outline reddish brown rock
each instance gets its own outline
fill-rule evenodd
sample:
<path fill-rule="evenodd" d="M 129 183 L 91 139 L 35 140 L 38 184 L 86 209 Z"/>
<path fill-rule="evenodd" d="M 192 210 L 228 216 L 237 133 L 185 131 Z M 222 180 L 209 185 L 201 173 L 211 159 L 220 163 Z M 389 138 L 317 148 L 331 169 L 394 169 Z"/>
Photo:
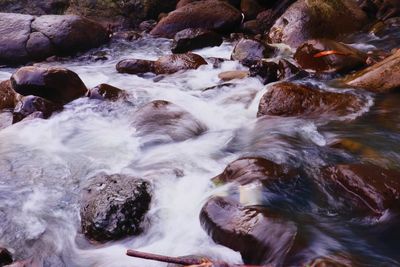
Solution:
<path fill-rule="evenodd" d="M 271 264 L 274 266 L 281 266 L 286 256 L 292 247 L 297 235 L 297 227 L 295 223 L 283 219 L 266 209 L 259 209 L 243 206 L 237 202 L 227 198 L 219 197 L 213 197 L 206 202 L 201 211 L 200 216 L 201 224 L 206 231 L 216 243 L 223 245 L 241 253 L 243 259 L 246 264 L 253 264 L 257 265 L 266 264 Z"/>
<path fill-rule="evenodd" d="M 302 44 L 297 50 L 294 57 L 298 64 L 304 69 L 320 72 L 340 72 L 349 71 L 361 67 L 366 64 L 367 55 L 347 45 L 332 40 L 324 39 L 320 39 L 316 40 L 310 40 Z"/>
<path fill-rule="evenodd" d="M 247 71 L 243 71 L 238 70 L 234 71 L 226 71 L 219 74 L 218 73 L 218 78 L 219 78 L 223 81 L 228 81 L 236 79 L 243 79 L 249 76 L 249 72 Z"/>
<path fill-rule="evenodd" d="M 245 17 L 245 20 L 249 20 L 254 19 L 256 18 L 258 14 L 264 10 L 264 7 L 260 5 L 258 1 L 256 0 L 241 0 L 241 7 L 240 5 L 241 10 Z"/>
<path fill-rule="evenodd" d="M 88 91 L 88 97 L 92 99 L 107 100 L 115 101 L 127 95 L 125 91 L 116 87 L 106 84 L 101 84 L 93 88 Z"/>
<path fill-rule="evenodd" d="M 16 100 L 16 94 L 14 90 L 12 89 L 10 80 L 8 80 L 0 82 L 0 111 L 1 109 L 10 108 L 14 108 Z"/>
<path fill-rule="evenodd" d="M 329 92 L 324 91 L 308 87 L 308 86 L 286 82 L 281 82 L 271 86 L 269 90 L 261 99 L 257 116 L 269 115 L 280 116 L 320 116 L 326 114 L 342 116 L 358 112 L 363 107 L 364 103 L 363 101 L 354 95 Z"/>
<path fill-rule="evenodd" d="M 212 30 L 219 32 L 226 33 L 231 31 L 239 26 L 242 19 L 241 13 L 235 8 L 226 2 L 224 1 L 207 0 L 190 3 L 185 5 L 168 14 L 168 16 L 162 19 L 151 32 L 153 35 L 171 38 L 178 32 L 184 29 L 191 28 L 202 28 Z"/>
<path fill-rule="evenodd" d="M 223 41 L 222 37 L 218 34 L 210 30 L 198 28 L 197 29 L 189 28 L 181 31 L 177 33 L 174 37 L 174 41 L 171 49 L 173 53 L 184 53 L 189 51 L 206 47 L 219 46 L 221 45 Z"/>
<path fill-rule="evenodd" d="M 154 64 L 154 70 L 156 74 L 171 74 L 182 70 L 195 69 L 199 68 L 201 65 L 205 65 L 208 63 L 202 57 L 196 54 L 192 53 L 186 53 L 184 54 L 179 54 L 167 55 L 159 58 Z"/>
<path fill-rule="evenodd" d="M 154 72 L 154 61 L 149 60 L 135 59 L 126 59 L 117 63 L 116 68 L 119 73 L 137 74 L 141 74 L 149 72 Z"/>
<path fill-rule="evenodd" d="M 65 104 L 85 95 L 88 90 L 82 81 L 76 73 L 67 69 L 55 67 L 46 68 L 36 67 L 22 67 L 13 74 L 11 78 L 12 87 L 14 91 L 24 96 L 31 95 L 42 97 L 54 103 Z"/>

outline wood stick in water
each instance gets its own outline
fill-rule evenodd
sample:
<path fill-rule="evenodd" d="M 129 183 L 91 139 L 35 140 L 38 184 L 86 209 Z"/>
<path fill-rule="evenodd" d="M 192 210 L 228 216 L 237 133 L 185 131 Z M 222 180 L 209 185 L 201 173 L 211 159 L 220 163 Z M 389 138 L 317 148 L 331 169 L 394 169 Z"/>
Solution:
<path fill-rule="evenodd" d="M 206 262 L 208 260 L 204 259 L 204 260 L 192 258 L 192 259 L 188 258 L 184 258 L 172 257 L 160 255 L 149 253 L 141 252 L 133 250 L 127 250 L 127 255 L 131 257 L 141 258 L 144 259 L 151 260 L 168 263 L 177 264 L 186 266 L 195 265 L 200 265 Z"/>

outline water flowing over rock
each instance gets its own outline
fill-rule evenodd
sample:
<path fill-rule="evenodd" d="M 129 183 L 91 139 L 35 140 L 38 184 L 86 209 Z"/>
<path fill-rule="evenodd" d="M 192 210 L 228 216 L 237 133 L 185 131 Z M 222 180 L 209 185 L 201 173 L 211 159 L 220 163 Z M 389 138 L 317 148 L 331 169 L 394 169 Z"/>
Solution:
<path fill-rule="evenodd" d="M 365 26 L 368 20 L 366 15 L 358 6 L 355 0 L 328 0 L 324 1 L 312 0 L 299 0 L 291 5 L 275 23 L 269 33 L 269 37 L 273 43 L 284 43 L 293 47 L 297 47 L 309 39 L 322 38 L 336 38 L 343 34 L 352 33 L 360 29 Z"/>
<path fill-rule="evenodd" d="M 317 40 L 310 40 L 302 44 L 297 50 L 294 57 L 299 65 L 304 69 L 320 72 L 340 72 L 353 70 L 366 64 L 367 55 L 345 44 L 326 39 L 319 39 Z"/>
<path fill-rule="evenodd" d="M 219 46 L 222 44 L 223 40 L 221 36 L 214 32 L 209 30 L 199 28 L 195 29 L 189 28 L 190 29 L 185 29 L 175 34 L 174 38 L 174 42 L 171 49 L 173 53 L 183 53 L 197 49 L 206 47 Z"/>
<path fill-rule="evenodd" d="M 399 50 L 391 56 L 365 69 L 348 76 L 343 80 L 347 85 L 353 87 L 367 90 L 376 93 L 386 93 L 400 88 L 400 50 Z"/>
<path fill-rule="evenodd" d="M 13 74 L 11 78 L 12 88 L 18 93 L 25 96 L 30 95 L 39 96 L 56 103 L 65 104 L 85 95 L 87 91 L 87 88 L 77 74 L 67 69 L 55 67 L 44 68 L 38 67 L 22 67 Z"/>
<path fill-rule="evenodd" d="M 228 247 L 241 253 L 243 259 L 246 264 L 272 264 L 281 267 L 286 255 L 292 247 L 297 234 L 297 227 L 295 223 L 283 219 L 265 209 L 258 209 L 250 207 L 245 207 L 237 202 L 227 198 L 219 197 L 213 197 L 206 202 L 201 211 L 200 218 L 203 227 L 212 238 L 217 243 Z"/>
<path fill-rule="evenodd" d="M 179 31 L 189 28 L 202 28 L 212 30 L 219 32 L 228 32 L 239 26 L 242 18 L 240 12 L 235 8 L 229 4 L 223 1 L 209 0 L 204 1 L 200 1 L 187 4 L 168 14 L 168 16 L 161 20 L 151 32 L 153 35 L 171 38 Z"/>
<path fill-rule="evenodd" d="M 112 175 L 100 174 L 89 180 L 89 184 L 84 190 L 81 205 L 81 216 L 82 230 L 86 237 L 90 239 L 102 242 L 111 240 L 115 240 L 140 233 L 143 219 L 149 208 L 151 198 L 150 185 L 148 181 L 124 175 L 116 174 Z"/>
<path fill-rule="evenodd" d="M 192 53 L 186 53 L 184 54 L 176 54 L 163 56 L 158 59 L 154 64 L 154 70 L 156 74 L 172 74 L 179 71 L 183 70 L 196 69 L 203 65 L 207 65 L 207 62 L 200 56 L 196 54 Z"/>
<path fill-rule="evenodd" d="M 118 88 L 110 85 L 108 84 L 101 84 L 93 88 L 88 91 L 88 97 L 92 99 L 104 100 L 108 100 L 115 101 L 119 99 L 123 98 L 128 94 L 123 90 Z"/>
<path fill-rule="evenodd" d="M 0 82 L 0 111 L 1 109 L 10 108 L 14 108 L 16 100 L 16 94 L 14 90 L 13 90 L 11 86 L 11 82 L 8 80 Z"/>
<path fill-rule="evenodd" d="M 320 116 L 324 114 L 334 114 L 340 116 L 348 115 L 359 111 L 364 105 L 363 101 L 354 95 L 329 92 L 324 91 L 308 87 L 308 86 L 286 82 L 282 82 L 271 85 L 268 92 L 261 98 L 257 116 L 269 115 L 280 116 L 299 116 L 303 115 L 310 116 Z"/>
<path fill-rule="evenodd" d="M 273 56 L 276 51 L 276 49 L 268 45 L 256 40 L 248 39 L 241 39 L 236 45 L 232 53 L 231 58 L 239 61 L 243 64 L 247 66 L 252 65 L 258 61 Z"/>
<path fill-rule="evenodd" d="M 41 118 L 45 119 L 49 118 L 53 112 L 63 109 L 61 105 L 53 103 L 43 98 L 35 96 L 26 96 L 21 98 L 21 99 L 17 104 L 13 112 L 13 123 L 16 123 L 31 115 L 37 118 Z"/>
<path fill-rule="evenodd" d="M 192 115 L 180 107 L 170 102 L 160 100 L 156 100 L 139 109 L 134 116 L 133 125 L 141 136 L 150 135 L 150 143 L 177 141 L 183 141 L 192 138 L 201 134 L 207 130 L 206 126 Z M 155 136 L 155 140 L 151 139 L 151 136 Z"/>
<path fill-rule="evenodd" d="M 117 63 L 116 68 L 119 73 L 137 74 L 141 74 L 149 72 L 154 72 L 154 63 L 155 61 L 148 60 L 134 59 L 126 59 Z"/>

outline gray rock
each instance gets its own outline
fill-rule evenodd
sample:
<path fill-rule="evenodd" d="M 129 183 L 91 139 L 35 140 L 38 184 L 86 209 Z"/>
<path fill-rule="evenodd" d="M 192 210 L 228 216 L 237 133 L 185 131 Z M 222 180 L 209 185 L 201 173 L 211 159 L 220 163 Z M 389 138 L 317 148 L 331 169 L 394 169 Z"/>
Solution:
<path fill-rule="evenodd" d="M 47 59 L 46 58 L 55 54 L 55 50 L 52 44 L 49 39 L 42 33 L 38 32 L 34 32 L 32 33 L 31 33 L 26 45 L 26 48 L 28 52 L 32 59 L 39 60 Z"/>

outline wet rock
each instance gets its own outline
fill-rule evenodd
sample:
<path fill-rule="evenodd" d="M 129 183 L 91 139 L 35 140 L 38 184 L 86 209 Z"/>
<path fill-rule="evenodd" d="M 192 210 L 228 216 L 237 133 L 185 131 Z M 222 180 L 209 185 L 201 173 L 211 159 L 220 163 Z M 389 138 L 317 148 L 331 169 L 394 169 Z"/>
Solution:
<path fill-rule="evenodd" d="M 223 81 L 229 81 L 235 79 L 243 79 L 249 76 L 249 72 L 247 71 L 235 70 L 237 71 L 226 71 L 219 74 L 218 73 L 218 78 L 219 78 Z"/>
<path fill-rule="evenodd" d="M 248 20 L 255 19 L 258 14 L 264 10 L 264 7 L 260 5 L 258 1 L 256 0 L 241 0 L 241 4 L 240 7 L 245 17 L 245 20 Z"/>
<path fill-rule="evenodd" d="M 178 9 L 186 5 L 194 2 L 198 1 L 200 0 L 182 0 L 178 1 L 178 2 L 176 6 L 176 9 Z"/>
<path fill-rule="evenodd" d="M 250 66 L 254 64 L 258 61 L 273 56 L 276 51 L 275 48 L 256 40 L 248 39 L 241 39 L 236 45 L 232 53 L 231 59 L 240 61 L 243 65 Z"/>
<path fill-rule="evenodd" d="M 171 49 L 173 53 L 184 53 L 189 51 L 206 47 L 219 46 L 221 45 L 223 41 L 222 37 L 218 34 L 212 31 L 204 29 L 198 28 L 197 29 L 189 28 L 190 29 L 185 29 L 177 33 L 174 38 L 174 42 Z"/>
<path fill-rule="evenodd" d="M 142 136 L 149 135 L 150 139 L 148 142 L 154 143 L 176 141 L 183 141 L 192 138 L 201 134 L 207 130 L 207 127 L 188 112 L 175 104 L 165 101 L 159 100 L 151 102 L 138 110 L 135 115 L 133 121 L 133 125 L 136 129 L 138 134 Z M 156 137 L 156 140 L 152 139 L 151 136 Z"/>
<path fill-rule="evenodd" d="M 56 52 L 51 42 L 47 36 L 40 32 L 34 32 L 30 34 L 30 35 L 26 45 L 26 48 L 30 56 L 33 60 L 37 60 L 37 61 L 45 59 L 55 54 L 56 54 Z"/>
<path fill-rule="evenodd" d="M 309 39 L 324 38 L 334 39 L 344 34 L 351 33 L 361 29 L 368 21 L 366 14 L 360 9 L 355 1 L 339 0 L 326 0 L 322 2 L 315 0 L 298 0 L 288 8 L 278 20 L 274 24 L 269 33 L 270 40 L 275 43 L 284 43 L 293 47 L 297 47 Z"/>
<path fill-rule="evenodd" d="M 115 101 L 126 96 L 128 94 L 123 90 L 118 88 L 107 84 L 101 84 L 93 88 L 88 91 L 88 97 L 92 99 L 104 100 L 108 100 Z"/>
<path fill-rule="evenodd" d="M 282 59 L 279 61 L 278 68 L 278 80 L 284 80 L 292 77 L 301 73 L 303 72 L 296 66 L 290 62 L 284 59 Z"/>
<path fill-rule="evenodd" d="M 86 237 L 92 240 L 103 242 L 111 240 L 117 240 L 132 235 L 140 233 L 141 229 L 141 225 L 145 215 L 149 208 L 151 198 L 150 185 L 147 181 L 124 175 L 116 174 L 111 175 L 101 174 L 90 179 L 88 186 L 84 188 L 83 193 L 80 212 L 81 216 L 82 231 Z"/>
<path fill-rule="evenodd" d="M 49 118 L 53 112 L 63 109 L 61 105 L 53 103 L 43 98 L 35 96 L 26 96 L 21 98 L 21 99 L 17 104 L 13 112 L 13 123 L 16 123 L 20 121 L 29 116 L 32 118 L 41 118 L 45 119 Z"/>
<path fill-rule="evenodd" d="M 297 50 L 294 57 L 297 62 L 302 68 L 318 72 L 341 72 L 353 70 L 366 64 L 367 55 L 347 45 L 332 40 L 324 39 L 319 39 L 317 40 L 310 40 L 302 44 Z"/>
<path fill-rule="evenodd" d="M 149 72 L 154 72 L 154 64 L 155 62 L 150 60 L 134 59 L 126 59 L 117 63 L 116 68 L 119 73 L 137 74 L 141 74 Z"/>
<path fill-rule="evenodd" d="M 277 164 L 269 160 L 263 158 L 249 157 L 241 158 L 229 164 L 222 173 L 214 178 L 212 179 L 216 183 L 221 183 L 236 182 L 242 185 L 254 182 L 255 181 L 260 181 L 268 187 L 274 184 L 275 186 L 281 183 L 288 183 L 288 181 L 294 181 L 296 177 L 296 174 L 285 166 Z"/>
<path fill-rule="evenodd" d="M 67 69 L 56 67 L 43 68 L 39 67 L 22 67 L 13 74 L 11 78 L 12 88 L 18 93 L 25 96 L 30 95 L 38 96 L 46 99 L 54 103 L 65 104 L 85 95 L 87 91 L 86 87 L 82 81 L 76 73 Z"/>
<path fill-rule="evenodd" d="M 292 247 L 297 234 L 297 227 L 293 222 L 287 221 L 274 214 L 266 209 L 259 209 L 243 206 L 237 202 L 227 198 L 219 197 L 213 197 L 206 202 L 201 211 L 200 216 L 201 223 L 203 227 L 216 243 L 223 245 L 241 253 L 243 259 L 246 264 L 270 264 L 274 266 L 281 266 L 286 255 Z"/>
<path fill-rule="evenodd" d="M 5 266 L 11 264 L 13 262 L 12 255 L 6 248 L 0 247 L 0 266 Z"/>
<path fill-rule="evenodd" d="M 244 22 L 241 26 L 241 30 L 245 33 L 252 34 L 254 35 L 263 33 L 262 29 L 261 31 L 261 26 L 259 21 L 257 20 L 251 20 Z"/>
<path fill-rule="evenodd" d="M 138 27 L 140 31 L 145 32 L 149 32 L 156 26 L 157 22 L 156 20 L 147 20 L 142 22 L 141 22 Z"/>
<path fill-rule="evenodd" d="M 342 116 L 354 113 L 360 110 L 365 103 L 354 95 L 329 92 L 323 91 L 303 85 L 286 82 L 282 82 L 271 85 L 269 91 L 261 98 L 257 116 L 269 115 L 280 116 L 298 116 L 302 115 L 315 116 L 320 116 L 324 114 L 334 114 L 338 116 Z"/>
<path fill-rule="evenodd" d="M 207 65 L 207 62 L 200 56 L 196 54 L 192 53 L 187 53 L 183 54 L 176 54 L 163 56 L 158 59 L 154 64 L 154 70 L 156 74 L 171 74 L 183 70 L 196 69 L 203 65 Z"/>
<path fill-rule="evenodd" d="M 119 32 L 115 32 L 112 34 L 112 38 L 113 40 L 117 40 L 132 41 L 137 40 L 142 37 L 142 34 L 136 31 L 117 31 Z"/>
<path fill-rule="evenodd" d="M 377 19 L 385 21 L 393 17 L 397 17 L 400 16 L 400 2 L 397 0 L 363 0 L 361 3 L 361 8 L 369 14 L 376 16 Z"/>
<path fill-rule="evenodd" d="M 400 177 L 400 173 L 394 170 L 384 169 L 378 166 L 362 164 L 353 164 L 351 165 L 338 165 L 324 168 L 321 172 L 321 178 L 325 183 L 329 183 L 335 195 L 339 194 L 343 198 L 349 199 L 346 205 L 358 211 L 369 210 L 378 215 L 381 215 L 385 210 L 398 207 L 400 202 L 400 181 L 398 178 Z"/>
<path fill-rule="evenodd" d="M 36 18 L 32 23 L 32 30 L 40 32 L 50 39 L 51 43 L 55 46 L 57 53 L 69 55 L 78 51 L 82 51 L 99 46 L 107 42 L 109 38 L 107 30 L 97 23 L 88 19 L 74 15 L 66 15 L 62 16 L 52 15 L 47 15 Z"/>
<path fill-rule="evenodd" d="M 33 16 L 28 15 L 5 13 L 0 13 L 0 64 L 11 64 L 11 65 L 23 63 L 29 61 L 29 57 L 28 53 L 26 49 L 26 44 L 29 38 L 30 33 L 31 29 L 30 25 L 34 18 Z"/>
<path fill-rule="evenodd" d="M 380 62 L 373 65 L 365 69 L 348 76 L 344 80 L 345 84 L 352 87 L 365 89 L 372 92 L 377 93 L 386 93 L 400 88 L 400 49 L 396 53 Z"/>
<path fill-rule="evenodd" d="M 0 82 L 0 111 L 1 109 L 10 108 L 14 108 L 16 100 L 16 94 L 14 90 L 12 89 L 10 80 L 8 80 Z"/>
<path fill-rule="evenodd" d="M 266 84 L 277 81 L 278 79 L 278 75 L 279 65 L 274 62 L 272 62 L 260 60 L 256 63 L 250 66 L 249 70 L 252 77 L 259 76 L 262 80 L 264 84 Z"/>
<path fill-rule="evenodd" d="M 231 31 L 240 25 L 242 18 L 241 13 L 235 8 L 226 2 L 222 1 L 208 0 L 195 2 L 185 5 L 168 14 L 168 16 L 161 20 L 155 28 L 151 32 L 151 34 L 158 36 L 171 38 L 178 32 L 184 29 L 191 28 L 202 28 L 224 33 Z"/>
<path fill-rule="evenodd" d="M 18 13 L 35 15 L 54 14 L 63 14 L 66 9 L 68 8 L 69 4 L 69 0 L 34 0 L 36 1 L 28 0 L 17 0 L 19 1 L 11 0 L 0 0 L 0 10 L 3 12 Z"/>

